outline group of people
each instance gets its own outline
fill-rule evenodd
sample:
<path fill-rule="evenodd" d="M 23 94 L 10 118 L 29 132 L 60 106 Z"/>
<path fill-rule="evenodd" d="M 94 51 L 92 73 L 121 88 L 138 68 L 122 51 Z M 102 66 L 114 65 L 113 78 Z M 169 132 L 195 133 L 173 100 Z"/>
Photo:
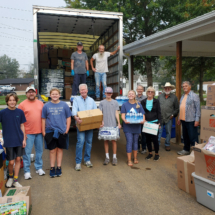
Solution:
<path fill-rule="evenodd" d="M 109 57 L 114 55 L 119 51 L 120 47 L 119 45 L 115 51 L 111 52 L 106 52 L 105 49 L 104 45 L 100 45 L 98 48 L 98 53 L 95 53 L 90 60 L 90 64 L 93 72 L 94 72 L 96 87 L 96 101 L 100 101 L 100 83 L 102 83 L 103 93 L 102 91 L 103 99 L 107 98 L 106 97 L 105 90 L 107 86 L 107 77 L 106 73 L 108 72 L 108 59 Z M 83 43 L 78 41 L 77 46 L 77 51 L 72 54 L 71 57 L 71 75 L 74 76 L 73 84 L 72 89 L 72 94 L 73 96 L 78 94 L 79 90 L 78 89 L 79 85 L 85 83 L 86 85 L 86 79 L 88 75 L 89 77 L 89 66 L 87 54 L 83 51 Z M 96 65 L 94 68 L 94 66 L 93 62 L 96 61 Z"/>
<path fill-rule="evenodd" d="M 80 96 L 74 98 L 72 112 L 67 104 L 59 99 L 61 95 L 59 89 L 55 88 L 51 89 L 50 94 L 51 101 L 45 104 L 36 99 L 36 91 L 34 87 L 28 87 L 26 90 L 26 99 L 16 108 L 18 97 L 14 94 L 8 94 L 5 99 L 8 107 L 0 111 L 0 121 L 2 124 L 4 143 L 6 150 L 6 158 L 9 162 L 8 168 L 9 172 L 9 178 L 6 184 L 7 187 L 21 187 L 18 181 L 18 177 L 21 157 L 23 157 L 24 169 L 24 179 L 32 179 L 30 169 L 32 148 L 35 146 L 36 157 L 34 165 L 37 173 L 41 176 L 46 175 L 42 168 L 43 164 L 42 156 L 43 152 L 43 136 L 45 141 L 45 148 L 50 150 L 50 177 L 58 177 L 62 175 L 61 165 L 63 156 L 63 149 L 68 149 L 69 141 L 68 133 L 70 128 L 71 120 L 72 115 L 78 125 L 83 121 L 77 116 L 77 112 L 87 110 L 97 109 L 95 101 L 87 95 L 88 89 L 86 84 L 80 84 L 79 87 Z M 152 87 L 148 87 L 146 91 L 146 96 L 143 96 L 144 87 L 140 86 L 137 87 L 137 96 L 135 91 L 131 90 L 128 93 L 129 100 L 122 105 L 121 110 L 121 115 L 123 122 L 123 129 L 126 139 L 126 146 L 128 167 L 138 163 L 137 155 L 139 142 L 142 146 L 142 153 L 146 153 L 146 145 L 148 149 L 147 161 L 152 158 L 153 144 L 155 153 L 154 158 L 155 161 L 159 160 L 159 148 L 161 135 L 163 127 L 165 124 L 166 134 L 165 147 L 166 151 L 170 151 L 170 144 L 172 119 L 179 114 L 177 123 L 182 124 L 184 144 L 184 149 L 177 154 L 182 155 L 188 155 L 190 152 L 190 146 L 193 146 L 198 140 L 198 135 L 197 128 L 199 124 L 200 114 L 200 103 L 199 98 L 191 89 L 191 84 L 186 80 L 182 85 L 184 93 L 180 100 L 180 106 L 175 95 L 170 92 L 175 87 L 168 83 L 164 86 L 164 93 L 159 95 L 158 99 L 154 98 L 156 90 Z M 119 106 L 116 100 L 112 98 L 113 92 L 112 88 L 106 86 L 105 91 L 106 98 L 100 102 L 99 108 L 103 114 L 103 121 L 100 127 L 116 127 L 121 128 L 119 113 Z M 80 171 L 82 162 L 82 152 L 85 143 L 84 163 L 88 168 L 93 167 L 91 160 L 91 153 L 93 134 L 93 130 L 81 131 L 77 130 L 76 157 L 75 170 Z M 142 127 L 145 122 L 155 123 L 159 125 L 159 131 L 157 135 L 154 135 L 142 132 Z M 125 115 L 130 112 L 135 113 L 142 113 L 143 118 L 140 124 L 131 124 L 126 120 Z M 112 139 L 113 153 L 112 165 L 117 166 L 117 143 Z M 108 141 L 104 141 L 105 156 L 104 165 L 108 165 L 110 161 Z M 132 160 L 132 151 L 133 153 L 133 163 Z M 54 166 L 57 161 L 57 167 Z"/>

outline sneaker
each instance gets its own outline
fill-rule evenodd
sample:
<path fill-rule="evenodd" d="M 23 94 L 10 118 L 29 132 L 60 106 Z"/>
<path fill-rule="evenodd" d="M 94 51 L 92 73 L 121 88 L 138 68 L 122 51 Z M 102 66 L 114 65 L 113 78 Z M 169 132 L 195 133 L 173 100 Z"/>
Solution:
<path fill-rule="evenodd" d="M 41 176 L 45 175 L 45 172 L 41 169 L 40 169 L 35 172 L 39 174 L 39 176 Z"/>
<path fill-rule="evenodd" d="M 55 167 L 54 167 L 50 169 L 50 177 L 53 178 L 56 176 L 55 169 Z"/>
<path fill-rule="evenodd" d="M 9 178 L 6 184 L 7 189 L 8 188 L 11 188 L 13 184 L 13 178 Z"/>
<path fill-rule="evenodd" d="M 22 187 L 22 185 L 18 182 L 13 182 L 13 187 Z"/>
<path fill-rule="evenodd" d="M 75 169 L 77 171 L 81 171 L 81 164 L 76 164 Z"/>
<path fill-rule="evenodd" d="M 156 161 L 157 161 L 161 158 L 160 157 L 159 155 L 155 155 L 153 160 Z"/>
<path fill-rule="evenodd" d="M 144 154 L 148 152 L 146 150 L 142 150 L 141 153 L 142 154 Z"/>
<path fill-rule="evenodd" d="M 105 160 L 103 164 L 104 165 L 108 165 L 110 161 L 110 159 L 106 158 L 105 159 Z"/>
<path fill-rule="evenodd" d="M 117 158 L 113 158 L 112 165 L 115 166 L 117 165 Z"/>
<path fill-rule="evenodd" d="M 57 166 L 56 172 L 56 176 L 59 177 L 62 175 L 62 171 L 60 167 L 59 169 Z"/>
<path fill-rule="evenodd" d="M 93 167 L 93 163 L 92 165 L 91 161 L 88 161 L 83 164 L 89 168 L 92 168 Z"/>
<path fill-rule="evenodd" d="M 26 172 L 24 175 L 25 180 L 27 180 L 32 179 L 31 174 L 30 172 Z"/>
<path fill-rule="evenodd" d="M 180 155 L 189 155 L 191 153 L 189 151 L 183 150 L 182 151 L 178 151 L 177 154 Z"/>
<path fill-rule="evenodd" d="M 148 156 L 144 159 L 149 160 L 154 156 L 152 154 L 148 154 Z"/>

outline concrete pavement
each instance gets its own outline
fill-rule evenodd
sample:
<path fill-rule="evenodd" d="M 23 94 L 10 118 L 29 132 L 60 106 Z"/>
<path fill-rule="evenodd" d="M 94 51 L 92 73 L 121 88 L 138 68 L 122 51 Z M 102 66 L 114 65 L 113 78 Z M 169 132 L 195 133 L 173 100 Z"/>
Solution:
<path fill-rule="evenodd" d="M 33 179 L 24 181 L 23 168 L 20 172 L 19 181 L 23 186 L 31 186 L 31 190 L 33 209 L 31 214 L 36 215 L 43 214 L 48 215 L 59 214 L 98 215 L 103 215 L 133 214 L 131 215 L 148 214 L 160 215 L 167 214 L 193 214 L 197 215 L 204 214 L 210 215 L 214 214 L 212 211 L 197 203 L 195 198 L 191 196 L 177 187 L 177 169 L 176 165 L 177 151 L 182 149 L 182 145 L 172 145 L 172 151 L 168 152 L 164 151 L 164 145 L 162 144 L 160 152 L 161 159 L 157 162 L 145 160 L 146 155 L 138 154 L 139 164 L 135 165 L 138 169 L 132 169 L 126 165 L 126 159 L 125 138 L 123 132 L 121 132 L 121 138 L 118 142 L 118 165 L 114 167 L 110 164 L 103 167 L 104 155 L 103 141 L 97 140 L 97 131 L 94 132 L 92 155 L 92 162 L 95 166 L 90 169 L 82 165 L 82 169 L 79 173 L 74 170 L 75 162 L 75 154 L 76 132 L 72 131 L 70 134 L 70 146 L 69 150 L 65 150 L 64 153 L 62 168 L 63 173 L 62 177 L 56 178 L 49 178 L 49 153 L 46 149 L 43 155 L 45 176 L 38 176 L 35 172 L 33 162 L 31 166 L 31 171 Z M 112 148 L 109 153 L 112 159 Z M 146 168 L 151 168 L 151 170 L 146 170 Z"/>

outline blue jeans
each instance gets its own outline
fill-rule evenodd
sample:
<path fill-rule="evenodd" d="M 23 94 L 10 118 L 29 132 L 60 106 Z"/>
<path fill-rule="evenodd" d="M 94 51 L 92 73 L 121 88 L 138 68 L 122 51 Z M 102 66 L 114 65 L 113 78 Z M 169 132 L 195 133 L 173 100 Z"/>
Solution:
<path fill-rule="evenodd" d="M 106 84 L 106 73 L 103 73 L 95 72 L 95 76 L 96 88 L 96 98 L 100 98 L 100 91 L 99 86 L 100 88 L 100 82 L 102 82 L 103 90 L 103 99 L 106 98 L 105 93 L 105 88 L 107 87 Z"/>
<path fill-rule="evenodd" d="M 79 85 L 84 83 L 85 85 L 86 83 L 86 74 L 75 74 L 74 76 L 72 90 L 72 95 L 77 95 L 79 91 Z"/>
<path fill-rule="evenodd" d="M 194 122 L 186 122 L 182 120 L 181 119 L 183 134 L 184 146 L 184 150 L 186 151 L 190 151 L 190 146 L 194 146 L 196 141 L 198 144 L 198 127 L 194 127 L 194 123 L 196 122 L 192 121 Z"/>
<path fill-rule="evenodd" d="M 93 130 L 89 130 L 80 132 L 77 127 L 77 136 L 76 153 L 76 164 L 81 164 L 82 158 L 82 154 L 84 143 L 85 141 L 85 147 L 84 160 L 85 162 L 90 161 L 91 155 L 92 142 L 93 136 Z"/>
<path fill-rule="evenodd" d="M 159 129 L 158 140 L 160 146 L 160 140 L 163 132 L 164 126 L 165 125 L 166 134 L 165 145 L 166 146 L 170 146 L 171 133 L 172 127 L 172 120 L 170 120 L 165 124 L 161 124 L 161 128 Z"/>
<path fill-rule="evenodd" d="M 34 165 L 36 170 L 42 169 L 43 163 L 42 157 L 43 151 L 43 137 L 41 133 L 39 134 L 27 134 L 27 137 L 25 151 L 26 155 L 23 155 L 24 173 L 30 172 L 31 158 L 30 156 L 32 151 L 33 145 L 35 146 L 35 151 L 36 155 Z"/>
<path fill-rule="evenodd" d="M 126 143 L 127 141 L 126 146 L 126 151 L 127 153 L 131 153 L 133 151 L 131 150 L 137 151 L 138 149 L 138 142 L 139 134 L 134 133 L 130 133 L 126 132 L 125 134 L 126 138 Z"/>

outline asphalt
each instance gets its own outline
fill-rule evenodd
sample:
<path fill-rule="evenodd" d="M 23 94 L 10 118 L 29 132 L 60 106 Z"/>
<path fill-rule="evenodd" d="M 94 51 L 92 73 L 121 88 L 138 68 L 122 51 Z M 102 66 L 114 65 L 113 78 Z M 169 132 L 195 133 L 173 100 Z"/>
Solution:
<path fill-rule="evenodd" d="M 166 214 L 182 214 L 195 215 L 202 214 L 206 215 L 215 214 L 211 210 L 197 203 L 196 199 L 177 187 L 177 169 L 176 162 L 177 156 L 176 152 L 182 149 L 181 145 L 172 144 L 172 149 L 169 153 L 164 150 L 164 144 L 162 143 L 160 151 L 161 159 L 157 162 L 145 160 L 146 155 L 138 154 L 139 164 L 134 166 L 140 169 L 133 169 L 127 166 L 126 161 L 126 157 L 125 138 L 123 132 L 121 132 L 121 138 L 118 142 L 118 166 L 107 165 L 103 167 L 104 155 L 103 141 L 97 139 L 98 132 L 94 130 L 93 146 L 91 160 L 93 164 L 93 168 L 88 168 L 82 165 L 82 169 L 79 173 L 74 170 L 75 164 L 75 154 L 76 132 L 70 131 L 70 145 L 69 150 L 65 150 L 62 165 L 63 176 L 56 178 L 49 178 L 49 151 L 45 150 L 43 154 L 44 168 L 46 176 L 37 176 L 32 162 L 31 171 L 33 179 L 24 181 L 23 168 L 20 172 L 19 181 L 23 186 L 31 186 L 32 208 L 32 215 L 75 214 L 82 215 L 107 215 L 130 214 L 134 215 L 145 214 Z M 110 146 L 110 154 L 112 158 L 112 150 Z"/>

